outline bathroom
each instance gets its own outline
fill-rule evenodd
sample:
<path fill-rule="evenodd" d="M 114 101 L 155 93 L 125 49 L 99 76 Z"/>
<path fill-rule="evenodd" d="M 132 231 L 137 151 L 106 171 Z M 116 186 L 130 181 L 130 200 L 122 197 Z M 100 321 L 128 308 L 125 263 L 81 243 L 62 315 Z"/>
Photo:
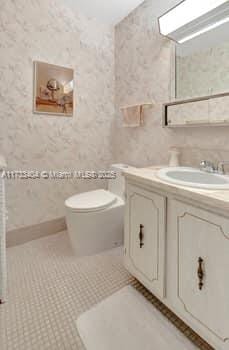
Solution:
<path fill-rule="evenodd" d="M 229 17 L 228 1 L 210 0 L 200 10 L 196 0 L 125 0 L 112 2 L 81 0 L 9 0 L 1 3 L 0 20 L 0 118 L 0 161 L 2 173 L 0 199 L 1 209 L 0 236 L 0 348 L 5 350 L 76 349 L 96 350 L 140 348 L 151 349 L 229 349 L 229 336 L 227 332 L 229 308 L 228 302 L 222 303 L 224 295 L 228 295 L 227 271 L 228 233 L 228 204 L 227 186 L 203 184 L 196 185 L 201 173 L 226 181 L 229 168 L 225 163 L 229 161 L 228 124 L 229 117 L 228 37 L 228 23 L 215 24 Z M 204 28 L 210 29 L 183 43 L 178 43 L 182 31 L 176 30 L 163 34 L 162 20 L 169 12 L 174 23 L 174 11 L 188 5 L 183 11 L 197 16 L 179 26 L 185 26 L 186 36 L 193 35 L 193 29 L 189 22 L 194 22 L 199 32 Z M 65 87 L 70 101 L 63 105 L 62 100 L 54 107 L 53 96 L 58 93 L 57 81 L 49 88 L 40 87 L 44 66 L 58 74 L 70 74 L 69 83 L 74 82 L 74 90 L 69 85 Z M 94 201 L 101 203 L 86 218 L 82 210 L 71 212 L 73 219 L 69 218 L 68 199 L 100 190 Z M 193 171 L 189 176 L 190 187 L 168 178 L 169 172 L 161 174 L 160 182 L 155 174 L 158 169 L 168 169 L 169 165 L 179 170 L 177 166 L 206 170 L 200 173 Z M 136 224 L 137 245 L 133 247 L 134 259 L 129 258 L 129 227 Z M 151 238 L 151 245 L 160 247 L 159 251 L 149 249 L 147 243 L 147 225 L 154 227 L 159 217 L 157 236 Z M 177 238 L 188 258 L 177 267 Z M 118 182 L 120 205 L 115 209 L 112 195 Z M 84 247 L 92 251 L 75 251 L 79 246 L 78 233 L 83 232 Z M 51 177 L 49 172 L 74 172 L 77 176 Z M 188 231 L 197 225 L 192 234 L 178 236 L 188 222 Z M 144 273 L 152 275 L 157 269 L 161 279 L 157 284 L 152 276 L 144 278 Z M 85 206 L 92 207 L 91 195 L 84 195 L 83 200 Z M 178 290 L 180 298 L 176 295 L 179 276 L 184 278 Z M 130 209 L 135 212 L 131 225 L 126 218 L 131 216 Z M 193 235 L 201 231 L 201 239 L 194 239 Z M 109 206 L 103 208 L 103 195 Z M 143 321 L 148 318 L 151 331 Z M 15 172 L 24 172 L 24 176 L 15 176 Z M 193 258 L 194 264 L 190 270 L 188 264 Z M 209 7 L 215 16 L 208 17 Z M 140 267 L 134 270 L 135 258 Z M 206 228 L 201 226 L 205 221 L 210 225 Z M 103 314 L 97 321 L 97 311 Z M 112 230 L 114 240 L 108 233 Z M 203 17 L 206 23 L 197 20 Z M 211 239 L 205 239 L 208 232 Z"/>

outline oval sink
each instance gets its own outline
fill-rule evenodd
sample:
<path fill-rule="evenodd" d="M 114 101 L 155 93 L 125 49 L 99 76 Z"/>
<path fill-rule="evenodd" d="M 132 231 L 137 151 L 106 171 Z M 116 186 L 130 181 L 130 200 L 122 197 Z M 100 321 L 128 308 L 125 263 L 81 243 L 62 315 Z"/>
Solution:
<path fill-rule="evenodd" d="M 199 188 L 213 190 L 229 190 L 229 176 L 216 174 L 217 173 L 209 173 L 202 171 L 198 169 L 185 167 L 171 167 L 169 168 L 164 168 L 158 171 L 157 175 L 160 179 L 170 183 L 176 184 L 182 186 L 194 187 Z"/>

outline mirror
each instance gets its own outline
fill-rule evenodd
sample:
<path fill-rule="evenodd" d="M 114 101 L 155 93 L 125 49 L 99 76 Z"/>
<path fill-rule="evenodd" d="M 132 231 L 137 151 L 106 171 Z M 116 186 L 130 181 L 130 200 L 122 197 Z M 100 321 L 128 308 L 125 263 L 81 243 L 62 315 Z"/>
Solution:
<path fill-rule="evenodd" d="M 164 113 L 163 126 L 176 127 L 209 125 L 220 126 L 229 125 L 229 42 L 228 38 L 229 28 L 229 21 L 211 30 L 181 44 L 176 43 L 175 66 L 175 79 L 172 79 L 172 96 L 175 97 L 173 102 L 164 104 Z"/>
<path fill-rule="evenodd" d="M 229 92 L 229 41 L 228 37 L 229 29 L 229 23 L 226 23 L 218 27 L 182 44 L 176 44 L 176 65 L 175 69 L 176 75 L 176 86 L 175 91 L 176 99 L 181 100 L 193 98 L 199 98 L 204 96 L 220 94 L 227 92 Z"/>

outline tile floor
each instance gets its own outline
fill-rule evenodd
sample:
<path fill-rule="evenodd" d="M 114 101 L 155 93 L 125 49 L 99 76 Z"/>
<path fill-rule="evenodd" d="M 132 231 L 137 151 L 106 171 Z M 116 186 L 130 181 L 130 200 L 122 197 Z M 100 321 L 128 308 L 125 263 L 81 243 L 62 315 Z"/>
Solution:
<path fill-rule="evenodd" d="M 73 255 L 66 233 L 61 233 L 56 235 L 30 242 L 20 246 L 9 248 L 7 253 L 8 267 L 8 301 L 0 307 L 1 349 L 33 350 L 60 350 L 80 350 L 84 348 L 78 335 L 75 323 L 78 316 L 92 306 L 131 282 L 133 278 L 123 269 L 120 249 L 97 256 L 77 259 Z"/>
<path fill-rule="evenodd" d="M 106 252 L 96 256 L 76 259 L 73 255 L 68 239 L 67 234 L 63 232 L 56 235 L 29 242 L 23 245 L 7 249 L 8 271 L 8 302 L 0 306 L 0 350 L 72 350 L 80 350 L 85 349 L 76 330 L 76 320 L 80 314 L 89 309 L 95 304 L 129 284 L 133 284 L 158 308 L 169 318 L 168 313 L 164 307 L 140 285 L 135 281 L 123 267 L 121 249 Z M 181 325 L 180 329 L 185 333 L 188 328 Z M 203 345 L 202 349 L 209 349 Z"/>

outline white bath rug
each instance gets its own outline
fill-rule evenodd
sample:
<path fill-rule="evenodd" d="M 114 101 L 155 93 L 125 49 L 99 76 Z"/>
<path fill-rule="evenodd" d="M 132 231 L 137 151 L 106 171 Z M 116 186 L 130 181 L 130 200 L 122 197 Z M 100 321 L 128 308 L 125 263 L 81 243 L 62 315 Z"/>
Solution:
<path fill-rule="evenodd" d="M 77 327 L 82 340 L 87 350 L 178 350 L 196 350 L 197 348 L 181 333 L 149 302 L 137 291 L 132 286 L 127 286 L 80 316 L 77 321 Z"/>

